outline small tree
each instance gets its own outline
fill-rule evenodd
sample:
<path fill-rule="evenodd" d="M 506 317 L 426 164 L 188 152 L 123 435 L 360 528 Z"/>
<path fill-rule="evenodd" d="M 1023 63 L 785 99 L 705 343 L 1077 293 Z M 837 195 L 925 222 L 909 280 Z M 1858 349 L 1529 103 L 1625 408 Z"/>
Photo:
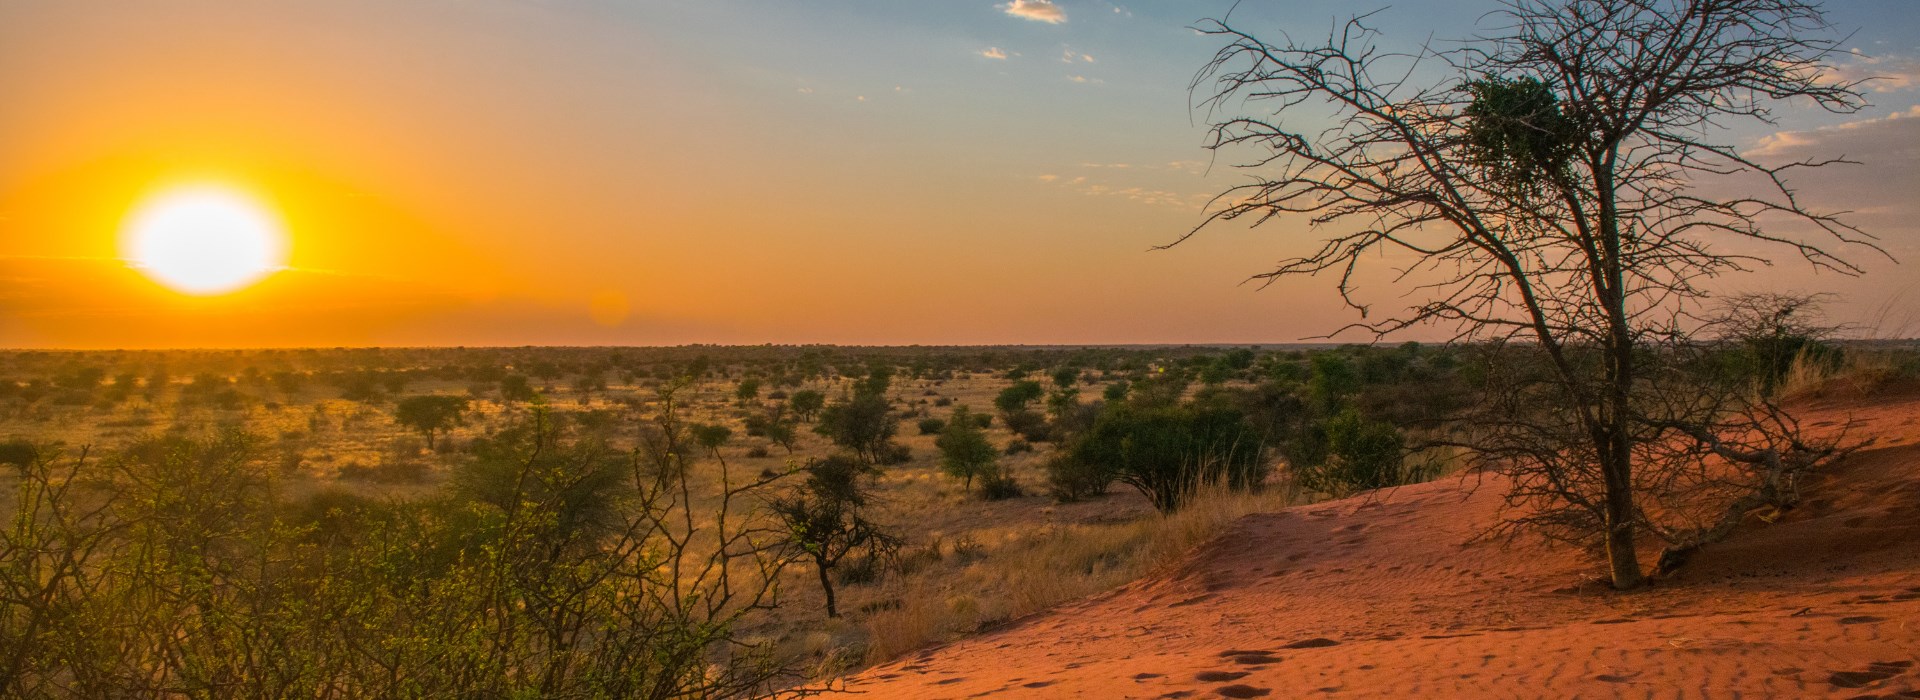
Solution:
<path fill-rule="evenodd" d="M 869 464 L 881 461 L 897 430 L 897 421 L 892 415 L 887 400 L 879 394 L 860 392 L 833 404 L 822 411 L 816 431 L 839 446 L 853 451 L 854 455 Z"/>
<path fill-rule="evenodd" d="M 967 406 L 962 405 L 956 408 L 935 443 L 942 455 L 942 467 L 946 474 L 964 481 L 964 490 L 971 492 L 972 482 L 976 476 L 991 479 L 997 474 L 997 450 L 988 440 Z"/>
<path fill-rule="evenodd" d="M 503 377 L 499 382 L 499 391 L 503 402 L 522 402 L 531 401 L 538 397 L 538 394 L 532 386 L 530 380 L 524 375 L 513 374 Z"/>
<path fill-rule="evenodd" d="M 1031 380 L 1019 380 L 1001 391 L 994 400 L 995 406 L 1004 416 L 1025 410 L 1030 403 L 1041 398 L 1045 392 L 1041 384 Z"/>
<path fill-rule="evenodd" d="M 878 472 L 860 460 L 841 455 L 835 455 L 808 465 L 806 481 L 786 494 L 770 500 L 770 509 L 785 526 L 792 545 L 813 562 L 825 599 L 828 618 L 840 617 L 831 573 L 850 555 L 861 552 L 872 561 L 891 557 L 899 545 L 899 539 L 866 516 L 871 491 L 862 478 Z"/>
<path fill-rule="evenodd" d="M 804 389 L 793 392 L 789 400 L 789 404 L 796 416 L 803 421 L 812 421 L 825 404 L 825 396 L 821 391 L 810 389 Z"/>
<path fill-rule="evenodd" d="M 692 433 L 696 442 L 708 450 L 709 454 L 717 459 L 719 458 L 719 448 L 725 445 L 731 438 L 732 430 L 726 426 L 715 424 L 699 424 L 692 427 Z"/>
<path fill-rule="evenodd" d="M 736 388 L 734 393 L 736 401 L 743 406 L 751 404 L 758 398 L 762 382 L 758 377 L 748 377 L 740 381 Z"/>
<path fill-rule="evenodd" d="M 419 395 L 405 398 L 397 404 L 394 416 L 397 423 L 422 433 L 430 450 L 434 448 L 436 435 L 464 423 L 464 415 L 469 407 L 469 398 L 449 395 Z"/>

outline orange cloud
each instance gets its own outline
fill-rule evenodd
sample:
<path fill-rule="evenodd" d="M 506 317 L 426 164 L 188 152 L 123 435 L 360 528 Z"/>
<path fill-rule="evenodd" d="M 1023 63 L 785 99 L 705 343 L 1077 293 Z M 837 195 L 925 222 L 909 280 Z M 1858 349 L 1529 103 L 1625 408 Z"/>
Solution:
<path fill-rule="evenodd" d="M 1067 19 L 1065 11 L 1057 5 L 1049 0 L 1012 0 L 1012 2 L 1000 6 L 1006 14 L 1025 19 L 1053 24 L 1065 23 Z"/>

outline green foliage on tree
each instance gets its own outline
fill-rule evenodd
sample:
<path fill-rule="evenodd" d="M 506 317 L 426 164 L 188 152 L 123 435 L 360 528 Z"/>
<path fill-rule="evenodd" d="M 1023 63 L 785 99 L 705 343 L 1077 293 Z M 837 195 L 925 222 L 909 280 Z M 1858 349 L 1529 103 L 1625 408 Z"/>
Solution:
<path fill-rule="evenodd" d="M 1082 465 L 1097 465 L 1108 470 L 1116 480 L 1136 488 L 1162 512 L 1177 511 L 1198 487 L 1217 484 L 1236 490 L 1257 489 L 1267 476 L 1266 450 L 1259 433 L 1251 427 L 1243 410 L 1227 405 L 1206 405 L 1192 403 L 1152 406 L 1119 405 L 1111 407 L 1068 447 L 1068 456 Z"/>
<path fill-rule="evenodd" d="M 793 392 L 788 401 L 790 407 L 799 419 L 805 421 L 812 421 L 825 404 L 825 395 L 820 391 L 809 389 L 804 389 Z"/>
<path fill-rule="evenodd" d="M 468 397 L 445 395 L 418 395 L 402 399 L 396 406 L 394 416 L 396 422 L 424 434 L 429 450 L 435 446 L 435 436 L 462 424 L 470 403 Z"/>
<path fill-rule="evenodd" d="M 987 438 L 967 406 L 962 405 L 956 408 L 935 442 L 942 455 L 942 469 L 948 475 L 964 481 L 963 489 L 971 493 L 973 480 L 977 477 L 992 479 L 998 472 L 997 456 L 998 451 Z"/>
<path fill-rule="evenodd" d="M 866 511 L 872 498 L 865 478 L 878 472 L 867 463 L 841 454 L 811 463 L 805 470 L 807 477 L 804 483 L 770 502 L 771 511 L 784 524 L 790 543 L 812 562 L 825 598 L 825 607 L 828 618 L 840 617 L 832 573 L 851 555 L 862 554 L 872 562 L 888 558 L 898 549 L 899 539 L 869 517 Z"/>
<path fill-rule="evenodd" d="M 527 376 L 516 374 L 511 374 L 499 379 L 499 390 L 502 401 L 507 402 L 528 402 L 537 399 L 538 395 Z"/>
<path fill-rule="evenodd" d="M 897 421 L 885 396 L 875 393 L 857 392 L 822 409 L 815 431 L 835 444 L 851 451 L 862 461 L 869 464 L 881 461 L 886 455 L 897 428 Z"/>
<path fill-rule="evenodd" d="M 1031 403 L 1041 398 L 1045 393 L 1044 389 L 1038 382 L 1030 380 L 1019 380 L 1001 391 L 994 400 L 995 406 L 1003 415 L 1022 411 Z"/>

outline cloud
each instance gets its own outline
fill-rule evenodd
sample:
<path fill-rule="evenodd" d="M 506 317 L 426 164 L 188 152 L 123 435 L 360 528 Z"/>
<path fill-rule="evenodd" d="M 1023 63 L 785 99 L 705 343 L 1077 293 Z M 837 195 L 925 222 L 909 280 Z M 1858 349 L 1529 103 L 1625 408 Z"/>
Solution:
<path fill-rule="evenodd" d="M 1006 60 L 1009 54 L 997 47 L 988 47 L 978 52 L 982 56 L 986 58 L 998 60 Z"/>
<path fill-rule="evenodd" d="M 1810 130 L 1778 132 L 1762 137 L 1753 148 L 1746 150 L 1745 155 L 1757 158 L 1771 158 L 1791 155 L 1797 151 L 1808 154 L 1815 150 L 1831 150 L 1830 146 L 1843 144 L 1859 146 L 1853 153 L 1881 151 L 1890 145 L 1904 145 L 1912 142 L 1877 143 L 1863 142 L 1856 139 L 1838 138 L 1839 134 L 1864 130 L 1873 131 L 1890 122 L 1907 121 L 1910 127 L 1913 120 L 1920 119 L 1920 104 L 1883 117 L 1864 119 Z"/>
<path fill-rule="evenodd" d="M 1058 24 L 1066 22 L 1067 18 L 1064 10 L 1050 0 L 1012 0 L 1011 2 L 999 6 L 1006 14 L 1025 19 L 1053 24 Z"/>
<path fill-rule="evenodd" d="M 1855 52 L 1851 61 L 1836 65 L 1822 77 L 1825 82 L 1849 82 L 1862 81 L 1861 89 L 1878 93 L 1892 93 L 1920 88 L 1920 59 L 1904 56 L 1889 56 L 1873 57 Z"/>
<path fill-rule="evenodd" d="M 1067 79 L 1075 83 L 1088 84 L 1104 84 L 1104 80 L 1097 78 L 1091 78 L 1081 75 L 1068 75 Z"/>
<path fill-rule="evenodd" d="M 1063 50 L 1061 61 L 1070 64 L 1078 62 L 1091 63 L 1095 62 L 1094 57 L 1084 53 L 1078 53 L 1069 48 Z"/>
<path fill-rule="evenodd" d="M 1865 119 L 1817 129 L 1779 132 L 1766 137 L 1743 154 L 1768 164 L 1844 157 L 1859 164 L 1837 164 L 1829 167 L 1789 170 L 1790 183 L 1804 200 L 1817 209 L 1853 212 L 1845 219 L 1874 235 L 1899 259 L 1910 259 L 1920 252 L 1920 200 L 1912 196 L 1920 190 L 1920 105 L 1882 117 Z"/>

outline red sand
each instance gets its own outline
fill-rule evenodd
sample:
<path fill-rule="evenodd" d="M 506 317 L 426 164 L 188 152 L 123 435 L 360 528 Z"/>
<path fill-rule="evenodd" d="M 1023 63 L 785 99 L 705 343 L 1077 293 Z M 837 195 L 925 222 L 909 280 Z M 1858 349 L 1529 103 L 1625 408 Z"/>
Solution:
<path fill-rule="evenodd" d="M 876 698 L 1052 697 L 1116 698 L 1377 696 L 1396 697 L 1920 697 L 1920 397 L 1910 396 L 1814 407 L 1807 414 L 1815 426 L 1856 419 L 1853 435 L 1878 437 L 1877 444 L 1802 487 L 1806 502 L 1775 525 L 1753 525 L 1701 553 L 1680 575 L 1646 590 L 1618 594 L 1594 582 L 1601 566 L 1575 550 L 1536 541 L 1466 543 L 1494 520 L 1502 485 L 1453 479 L 1357 498 L 1248 517 L 1173 571 L 1018 622 L 1008 627 L 873 668 L 846 680 L 845 689 Z"/>

